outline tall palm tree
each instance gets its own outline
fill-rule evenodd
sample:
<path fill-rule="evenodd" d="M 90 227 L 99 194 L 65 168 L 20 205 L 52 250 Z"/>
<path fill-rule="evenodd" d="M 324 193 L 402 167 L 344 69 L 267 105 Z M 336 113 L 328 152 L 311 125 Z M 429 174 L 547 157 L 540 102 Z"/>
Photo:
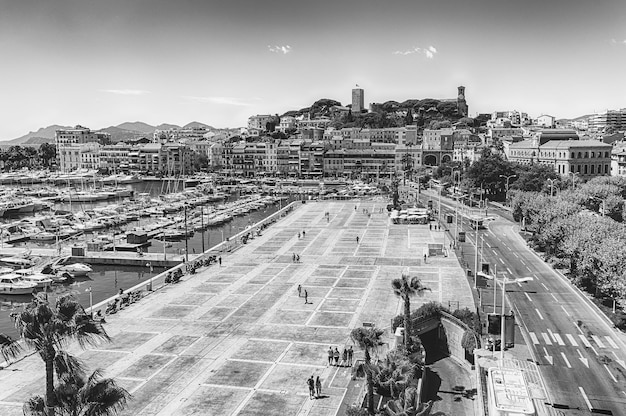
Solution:
<path fill-rule="evenodd" d="M 57 403 L 57 414 L 65 416 L 106 416 L 115 415 L 124 408 L 130 395 L 126 390 L 118 386 L 113 379 L 101 379 L 101 370 L 96 370 L 88 377 L 70 372 L 57 371 L 60 380 L 54 390 Z M 23 405 L 23 413 L 27 416 L 46 416 L 45 407 L 45 399 L 40 396 L 34 396 Z"/>
<path fill-rule="evenodd" d="M 100 322 L 94 320 L 85 312 L 83 308 L 70 294 L 57 298 L 55 306 L 51 306 L 46 298 L 42 295 L 38 295 L 25 309 L 12 315 L 15 327 L 20 335 L 26 347 L 34 349 L 44 361 L 46 370 L 46 392 L 44 401 L 47 416 L 55 416 L 56 396 L 54 390 L 54 380 L 55 368 L 62 373 L 80 372 L 80 364 L 78 360 L 66 353 L 63 349 L 72 340 L 78 341 L 79 345 L 84 348 L 88 345 L 93 345 L 102 340 L 110 340 Z M 3 342 L 3 352 L 15 350 L 18 341 Z"/>
<path fill-rule="evenodd" d="M 351 339 L 365 351 L 365 366 L 364 366 L 367 379 L 368 393 L 368 402 L 367 406 L 369 414 L 374 414 L 373 381 L 373 371 L 371 363 L 371 356 L 370 351 L 374 351 L 384 344 L 381 339 L 382 335 L 385 331 L 372 327 L 359 327 L 351 330 Z"/>
<path fill-rule="evenodd" d="M 396 278 L 391 282 L 394 294 L 402 299 L 404 303 L 404 343 L 406 351 L 410 352 L 411 340 L 410 309 L 410 298 L 415 295 L 423 295 L 423 292 L 430 289 L 424 286 L 418 277 L 411 277 L 404 273 L 403 272 L 401 278 Z"/>

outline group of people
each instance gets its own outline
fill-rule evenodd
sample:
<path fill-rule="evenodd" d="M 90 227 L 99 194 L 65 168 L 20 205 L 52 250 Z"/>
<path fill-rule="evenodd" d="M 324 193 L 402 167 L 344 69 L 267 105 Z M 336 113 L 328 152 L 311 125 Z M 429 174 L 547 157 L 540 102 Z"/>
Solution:
<path fill-rule="evenodd" d="M 302 238 L 300 237 L 305 238 L 306 236 L 306 232 L 304 229 L 301 233 L 299 232 L 297 236 L 298 236 L 298 239 Z"/>
<path fill-rule="evenodd" d="M 431 230 L 435 229 L 433 230 L 438 230 L 440 229 L 440 225 L 439 224 L 435 224 L 429 223 L 429 229 Z"/>
<path fill-rule="evenodd" d="M 297 254 L 294 252 L 292 256 L 292 260 L 294 263 L 298 263 L 300 262 L 300 258 L 299 254 Z"/>
<path fill-rule="evenodd" d="M 328 353 L 328 364 L 332 366 L 333 365 L 342 367 L 345 366 L 351 367 L 353 364 L 353 348 L 351 345 L 347 350 L 344 346 L 343 352 L 341 354 L 336 346 L 334 350 L 333 350 L 332 346 L 329 346 Z"/>
<path fill-rule="evenodd" d="M 329 222 L 330 212 L 326 211 L 325 214 L 324 213 L 326 220 L 327 218 L 327 223 Z"/>
<path fill-rule="evenodd" d="M 317 376 L 315 380 L 312 374 L 311 377 L 307 380 L 307 384 L 309 388 L 310 398 L 310 399 L 319 398 L 320 398 L 322 393 L 321 390 L 321 381 L 319 376 Z"/>
<path fill-rule="evenodd" d="M 298 292 L 298 296 L 300 297 L 304 296 L 305 300 L 305 304 L 309 304 L 308 299 L 308 293 L 306 289 L 303 290 L 302 286 L 300 285 L 299 284 L 297 288 Z"/>

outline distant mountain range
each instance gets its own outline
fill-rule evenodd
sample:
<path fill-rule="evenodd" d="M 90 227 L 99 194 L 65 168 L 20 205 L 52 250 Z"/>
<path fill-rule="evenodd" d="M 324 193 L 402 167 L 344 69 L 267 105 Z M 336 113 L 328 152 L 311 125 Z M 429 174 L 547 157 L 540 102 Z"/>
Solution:
<path fill-rule="evenodd" d="M 137 121 L 133 122 L 126 122 L 121 124 L 100 129 L 95 131 L 105 132 L 111 134 L 112 143 L 142 137 L 151 137 L 155 130 L 181 129 L 182 128 L 203 127 L 210 131 L 217 130 L 217 129 L 209 125 L 195 121 L 189 123 L 181 127 L 174 124 L 161 124 L 157 126 L 153 126 L 143 122 Z M 56 130 L 73 128 L 73 126 L 52 125 L 44 128 L 41 128 L 35 132 L 30 132 L 25 135 L 11 140 L 1 141 L 0 146 L 23 145 L 39 145 L 43 143 L 53 143 Z"/>

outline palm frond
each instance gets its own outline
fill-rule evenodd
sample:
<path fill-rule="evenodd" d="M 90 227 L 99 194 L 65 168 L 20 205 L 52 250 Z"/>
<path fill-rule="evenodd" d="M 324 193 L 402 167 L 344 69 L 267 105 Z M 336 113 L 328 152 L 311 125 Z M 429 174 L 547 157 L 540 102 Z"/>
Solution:
<path fill-rule="evenodd" d="M 131 395 L 123 388 L 118 386 L 113 379 L 101 379 L 101 370 L 95 370 L 89 377 L 79 393 L 79 399 L 84 408 L 84 414 L 103 416 L 115 415 L 125 407 Z"/>
<path fill-rule="evenodd" d="M 22 409 L 25 416 L 46 416 L 45 405 L 45 401 L 43 397 L 39 396 L 32 396 L 29 400 L 25 402 Z"/>
<path fill-rule="evenodd" d="M 63 350 L 59 350 L 54 357 L 54 366 L 58 378 L 62 380 L 74 380 L 84 378 L 85 371 L 83 362 L 78 358 L 71 355 Z"/>
<path fill-rule="evenodd" d="M 4 359 L 6 361 L 17 358 L 20 354 L 22 350 L 17 340 L 13 340 L 10 336 L 0 333 L 0 354 Z"/>

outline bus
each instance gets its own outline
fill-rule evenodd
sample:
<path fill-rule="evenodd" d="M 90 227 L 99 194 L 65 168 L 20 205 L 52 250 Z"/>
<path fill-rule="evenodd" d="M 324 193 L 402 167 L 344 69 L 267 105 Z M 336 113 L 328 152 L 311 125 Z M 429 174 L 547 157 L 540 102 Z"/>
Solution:
<path fill-rule="evenodd" d="M 483 219 L 479 218 L 469 218 L 469 221 L 472 229 L 477 229 L 475 228 L 481 229 L 485 229 L 484 223 Z"/>

